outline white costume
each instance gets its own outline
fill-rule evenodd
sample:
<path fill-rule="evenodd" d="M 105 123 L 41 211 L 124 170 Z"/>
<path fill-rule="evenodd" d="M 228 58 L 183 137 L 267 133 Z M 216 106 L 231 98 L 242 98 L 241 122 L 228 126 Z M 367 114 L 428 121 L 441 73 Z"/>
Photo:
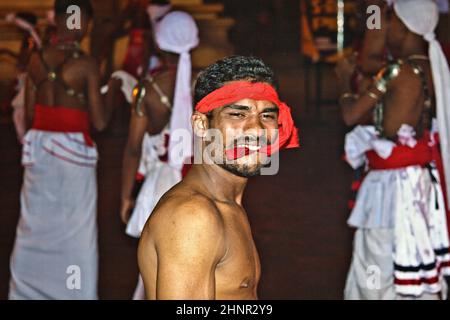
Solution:
<path fill-rule="evenodd" d="M 345 299 L 398 299 L 404 296 L 435 298 L 440 291 L 445 295 L 446 285 L 442 275 L 449 274 L 449 267 L 439 270 L 440 266 L 449 264 L 450 258 L 445 205 L 438 172 L 434 167 L 409 166 L 404 168 L 379 170 L 370 170 L 364 179 L 357 196 L 356 203 L 348 222 L 350 226 L 357 228 L 354 241 L 354 249 L 352 263 L 348 276 L 345 292 Z M 355 170 L 367 161 L 365 153 L 370 150 L 375 151 L 377 155 L 384 159 L 388 159 L 396 145 L 391 141 L 379 138 L 373 126 L 359 126 L 346 136 L 345 150 L 348 161 Z M 414 137 L 414 130 L 405 124 L 399 131 L 405 146 L 414 147 L 417 142 Z"/>
<path fill-rule="evenodd" d="M 347 279 L 345 294 L 345 299 L 431 299 L 446 298 L 447 288 L 443 275 L 450 275 L 450 258 L 446 211 L 443 193 L 444 187 L 449 191 L 450 175 L 449 157 L 450 125 L 450 113 L 447 109 L 450 105 L 450 73 L 444 56 L 438 42 L 434 39 L 434 32 L 439 16 L 436 4 L 431 0 L 398 0 L 393 3 L 396 14 L 411 31 L 421 35 L 429 42 L 429 55 L 435 89 L 437 119 L 433 121 L 433 127 L 428 140 L 423 140 L 425 148 L 433 148 L 437 149 L 434 132 L 439 132 L 440 145 L 444 168 L 442 175 L 437 172 L 435 160 L 429 162 L 427 167 L 420 165 L 407 165 L 398 168 L 370 170 L 364 179 L 357 196 L 356 203 L 348 222 L 350 226 L 357 228 L 354 240 L 353 259 Z M 392 159 L 395 148 L 399 147 L 403 150 L 414 150 L 418 145 L 413 128 L 403 124 L 398 133 L 398 144 L 379 137 L 374 126 L 358 126 L 346 136 L 345 148 L 347 160 L 354 169 L 368 163 L 368 152 L 372 152 L 379 159 Z M 440 184 L 440 177 L 445 177 L 447 184 Z M 403 156 L 402 161 L 409 159 Z"/>
<path fill-rule="evenodd" d="M 87 143 L 83 134 L 75 132 L 69 133 L 30 129 L 24 137 L 22 163 L 25 168 L 23 185 L 21 193 L 21 213 L 18 225 L 15 243 L 11 258 L 11 277 L 9 293 L 9 299 L 25 299 L 29 300 L 50 299 L 97 299 L 97 276 L 98 260 L 97 237 L 97 189 L 96 174 L 97 152 L 96 147 Z"/>

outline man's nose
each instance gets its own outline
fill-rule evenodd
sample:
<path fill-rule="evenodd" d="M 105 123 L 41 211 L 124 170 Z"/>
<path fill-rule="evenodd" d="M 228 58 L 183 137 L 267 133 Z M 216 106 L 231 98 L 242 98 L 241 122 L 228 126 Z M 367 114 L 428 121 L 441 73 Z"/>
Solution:
<path fill-rule="evenodd" d="M 250 117 L 249 117 L 245 124 L 244 130 L 246 134 L 253 135 L 257 137 L 259 137 L 263 136 L 265 129 L 265 128 L 259 116 L 255 115 Z"/>

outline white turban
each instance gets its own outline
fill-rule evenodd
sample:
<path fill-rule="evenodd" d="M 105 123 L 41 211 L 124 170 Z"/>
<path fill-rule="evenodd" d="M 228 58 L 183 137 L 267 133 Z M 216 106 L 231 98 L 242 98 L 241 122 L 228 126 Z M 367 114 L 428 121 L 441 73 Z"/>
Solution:
<path fill-rule="evenodd" d="M 438 41 L 436 40 L 434 31 L 439 21 L 439 11 L 436 3 L 432 0 L 395 0 L 394 9 L 397 15 L 410 31 L 422 36 L 429 44 L 429 55 L 435 91 L 435 95 L 437 112 L 437 118 L 444 169 L 446 184 L 447 195 L 450 196 L 450 99 L 450 73 L 446 58 Z"/>
<path fill-rule="evenodd" d="M 193 153 L 192 132 L 191 119 L 193 108 L 192 102 L 191 81 L 192 76 L 190 51 L 197 46 L 199 42 L 197 25 L 192 17 L 186 12 L 175 11 L 168 14 L 158 23 L 155 34 L 156 41 L 160 49 L 180 55 L 178 65 L 173 105 L 170 127 L 171 132 L 169 146 L 169 164 L 176 168 L 182 168 L 185 159 L 191 157 Z M 180 136 L 175 136 L 173 133 L 186 132 L 190 134 L 191 139 L 181 139 L 182 147 L 180 145 Z M 182 156 L 178 151 L 182 150 Z"/>

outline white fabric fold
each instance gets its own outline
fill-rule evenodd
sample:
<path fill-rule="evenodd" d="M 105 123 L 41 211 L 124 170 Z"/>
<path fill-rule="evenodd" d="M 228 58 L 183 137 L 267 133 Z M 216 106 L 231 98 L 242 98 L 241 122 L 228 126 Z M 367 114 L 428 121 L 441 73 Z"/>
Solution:
<path fill-rule="evenodd" d="M 370 150 L 374 150 L 378 155 L 384 159 L 386 159 L 390 156 L 395 145 L 395 143 L 389 140 L 379 138 L 374 126 L 358 126 L 346 135 L 345 140 L 345 151 L 346 159 L 352 168 L 356 169 L 365 164 L 366 160 L 365 153 Z"/>
<path fill-rule="evenodd" d="M 117 71 L 115 71 L 111 76 L 111 78 L 119 79 L 122 81 L 121 90 L 123 93 L 128 103 L 132 103 L 133 99 L 133 90 L 137 84 L 138 82 L 136 78 L 130 74 L 125 71 L 121 70 Z M 106 85 L 101 88 L 101 93 L 104 94 L 108 92 L 108 86 Z"/>

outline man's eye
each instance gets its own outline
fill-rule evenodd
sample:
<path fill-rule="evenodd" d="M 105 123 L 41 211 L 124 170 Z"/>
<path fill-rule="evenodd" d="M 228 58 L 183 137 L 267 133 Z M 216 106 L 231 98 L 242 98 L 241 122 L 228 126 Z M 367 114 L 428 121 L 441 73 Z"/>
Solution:
<path fill-rule="evenodd" d="M 242 113 L 229 113 L 230 116 L 235 117 L 239 117 L 239 118 L 244 116 L 244 114 Z"/>
<path fill-rule="evenodd" d="M 263 114 L 263 118 L 266 119 L 274 119 L 276 118 L 275 114 L 271 113 L 266 113 L 268 114 Z"/>

